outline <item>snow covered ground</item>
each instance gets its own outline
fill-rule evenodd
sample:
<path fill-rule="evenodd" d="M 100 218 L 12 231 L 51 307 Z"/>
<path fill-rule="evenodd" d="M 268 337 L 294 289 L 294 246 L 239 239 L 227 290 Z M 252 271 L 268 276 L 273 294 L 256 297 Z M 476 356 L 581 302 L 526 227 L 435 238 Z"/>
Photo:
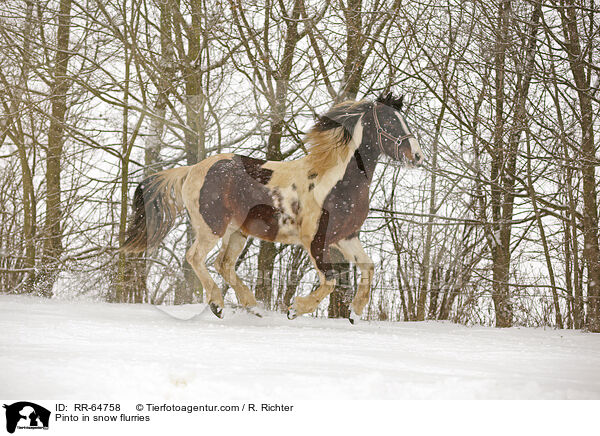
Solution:
<path fill-rule="evenodd" d="M 228 399 L 232 400 L 261 399 L 266 401 L 348 399 L 600 399 L 600 335 L 579 332 L 521 328 L 501 329 L 462 326 L 437 322 L 409 323 L 363 322 L 353 327 L 345 320 L 315 319 L 307 316 L 291 321 L 277 313 L 268 313 L 262 318 L 229 309 L 224 320 L 217 319 L 202 305 L 157 308 L 149 305 L 126 305 L 45 299 L 2 295 L 0 299 L 0 398 L 31 398 L 57 400 L 150 398 L 168 400 Z"/>

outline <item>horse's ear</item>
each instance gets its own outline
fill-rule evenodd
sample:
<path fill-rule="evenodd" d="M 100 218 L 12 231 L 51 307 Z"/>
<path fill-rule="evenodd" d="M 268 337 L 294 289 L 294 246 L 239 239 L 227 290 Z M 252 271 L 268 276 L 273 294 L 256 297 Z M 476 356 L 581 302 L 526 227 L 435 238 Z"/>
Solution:
<path fill-rule="evenodd" d="M 404 94 L 397 99 L 393 105 L 398 111 L 402 111 L 401 110 L 403 106 Z"/>
<path fill-rule="evenodd" d="M 389 92 L 383 91 L 375 101 L 384 104 L 389 105 L 390 100 L 394 99 L 393 98 L 393 96 L 392 92 Z"/>

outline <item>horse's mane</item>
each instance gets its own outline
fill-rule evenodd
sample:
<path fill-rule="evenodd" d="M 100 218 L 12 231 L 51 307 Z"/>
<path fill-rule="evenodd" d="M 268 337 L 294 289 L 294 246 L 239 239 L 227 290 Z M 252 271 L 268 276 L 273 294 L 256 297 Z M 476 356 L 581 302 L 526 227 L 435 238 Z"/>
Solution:
<path fill-rule="evenodd" d="M 306 142 L 308 145 L 308 159 L 312 171 L 316 172 L 320 175 L 325 171 L 333 167 L 346 158 L 350 149 L 348 145 L 352 139 L 352 135 L 355 127 L 361 116 L 373 106 L 373 102 L 363 101 L 353 101 L 349 100 L 334 105 L 328 112 L 318 117 L 316 122 L 306 135 Z"/>
<path fill-rule="evenodd" d="M 335 105 L 324 114 L 318 117 L 315 124 L 306 135 L 306 142 L 308 146 L 308 159 L 311 170 L 320 175 L 327 170 L 337 165 L 339 161 L 345 160 L 350 149 L 348 145 L 352 139 L 354 129 L 361 116 L 373 107 L 374 103 L 381 103 L 398 110 L 402 108 L 403 97 L 396 98 L 392 93 L 382 94 L 373 102 L 363 100 L 359 101 L 348 100 Z"/>

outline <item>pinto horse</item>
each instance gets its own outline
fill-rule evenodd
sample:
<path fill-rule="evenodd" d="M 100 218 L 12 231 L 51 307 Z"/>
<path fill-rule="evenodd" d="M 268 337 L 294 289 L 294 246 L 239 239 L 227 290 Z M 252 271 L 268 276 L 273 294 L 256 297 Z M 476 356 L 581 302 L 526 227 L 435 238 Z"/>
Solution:
<path fill-rule="evenodd" d="M 308 252 L 319 274 L 320 286 L 306 297 L 296 297 L 288 310 L 288 319 L 315 311 L 319 303 L 334 290 L 335 276 L 329 253 L 330 247 L 336 247 L 348 261 L 358 266 L 361 272 L 361 280 L 351 306 L 350 323 L 358 321 L 368 300 L 375 266 L 358 240 L 358 232 L 367 217 L 369 206 L 369 189 L 378 159 L 383 154 L 410 167 L 419 166 L 424 158 L 417 139 L 410 131 L 401 112 L 403 97 L 397 98 L 390 93 L 373 101 L 347 101 L 335 105 L 317 120 L 306 136 L 308 156 L 292 161 L 268 161 L 229 153 L 214 155 L 194 165 L 165 170 L 151 176 L 140 183 L 135 192 L 133 202 L 133 220 L 130 224 L 123 252 L 138 253 L 157 247 L 173 225 L 178 214 L 187 208 L 196 239 L 185 256 L 206 290 L 206 300 L 215 315 L 222 318 L 224 303 L 223 295 L 210 275 L 205 263 L 206 256 L 222 238 L 222 245 L 215 263 L 216 270 L 234 290 L 240 304 L 250 309 L 257 305 L 254 295 L 235 272 L 236 261 L 250 235 L 265 240 L 290 244 L 301 244 Z"/>

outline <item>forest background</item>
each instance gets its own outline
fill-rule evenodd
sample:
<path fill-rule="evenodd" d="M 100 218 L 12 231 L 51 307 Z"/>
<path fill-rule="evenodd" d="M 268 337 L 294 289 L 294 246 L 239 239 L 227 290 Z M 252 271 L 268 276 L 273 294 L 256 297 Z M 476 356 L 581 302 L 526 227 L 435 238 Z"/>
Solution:
<path fill-rule="evenodd" d="M 202 301 L 203 292 L 184 255 L 193 237 L 185 216 L 157 251 L 133 258 L 117 251 L 124 241 L 133 190 L 143 178 L 159 170 L 194 163 L 219 152 L 233 152 L 271 160 L 301 158 L 306 152 L 302 138 L 317 115 L 339 100 L 373 98 L 389 90 L 405 95 L 405 113 L 428 158 L 425 169 L 408 171 L 384 160 L 379 166 L 372 189 L 371 211 L 360 236 L 376 266 L 373 294 L 365 318 L 383 320 L 449 320 L 463 324 L 549 326 L 600 331 L 600 249 L 598 237 L 598 148 L 600 61 L 600 8 L 591 0 L 398 1 L 394 0 L 212 0 L 1 0 L 0 9 L 0 291 L 63 298 L 82 297 L 114 302 L 180 304 Z M 299 248 L 250 239 L 238 263 L 238 270 L 267 310 L 287 308 L 295 294 L 309 292 L 317 281 L 306 253 Z M 358 271 L 349 264 L 338 289 L 320 307 L 316 316 L 346 317 Z"/>

